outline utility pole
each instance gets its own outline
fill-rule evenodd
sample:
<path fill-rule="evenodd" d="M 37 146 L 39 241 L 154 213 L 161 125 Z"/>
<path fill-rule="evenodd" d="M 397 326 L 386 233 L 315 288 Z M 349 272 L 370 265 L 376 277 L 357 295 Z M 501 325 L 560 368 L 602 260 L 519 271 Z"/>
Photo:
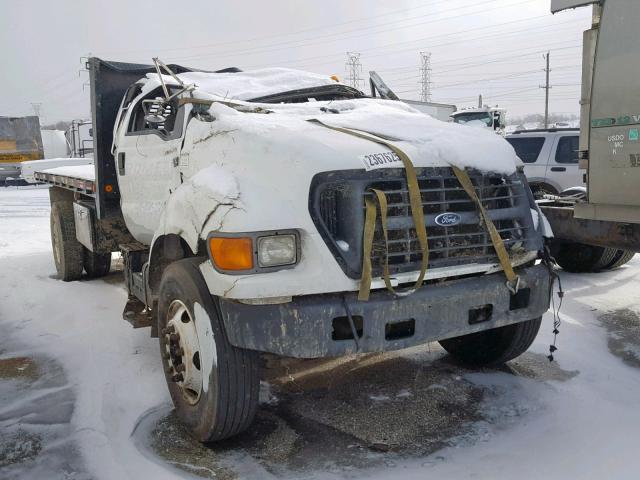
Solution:
<path fill-rule="evenodd" d="M 545 130 L 549 125 L 549 91 L 552 87 L 550 85 L 550 52 L 548 51 L 546 55 L 542 56 L 546 59 L 546 66 L 545 70 L 546 76 L 546 81 L 545 86 L 539 86 L 545 89 L 545 113 L 544 120 Z"/>
<path fill-rule="evenodd" d="M 35 103 L 33 102 L 31 103 L 35 116 L 39 117 L 40 115 L 40 114 L 42 103 Z"/>
<path fill-rule="evenodd" d="M 345 67 L 347 74 L 347 83 L 355 88 L 359 88 L 363 82 L 360 76 L 362 70 L 362 66 L 360 62 L 360 53 L 354 52 L 347 52 L 347 61 Z"/>
<path fill-rule="evenodd" d="M 421 87 L 421 102 L 431 102 L 431 92 L 432 86 L 431 75 L 432 71 L 431 64 L 431 52 L 420 52 L 421 60 L 420 75 L 421 75 L 419 83 Z"/>

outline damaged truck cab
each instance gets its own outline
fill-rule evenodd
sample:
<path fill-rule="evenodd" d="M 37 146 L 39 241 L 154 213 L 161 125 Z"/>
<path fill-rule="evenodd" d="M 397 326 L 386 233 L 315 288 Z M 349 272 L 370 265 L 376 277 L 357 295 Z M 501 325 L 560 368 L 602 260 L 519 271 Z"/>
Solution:
<path fill-rule="evenodd" d="M 549 303 L 550 272 L 539 260 L 547 224 L 534 201 L 512 147 L 491 133 L 437 121 L 398 101 L 375 99 L 325 76 L 285 69 L 242 72 L 236 69 L 210 73 L 155 61 L 154 67 L 103 61 L 93 57 L 89 62 L 96 157 L 94 182 L 84 189 L 43 172 L 37 178 L 55 185 L 52 189 L 52 238 L 57 269 L 65 281 L 79 278 L 78 264 L 119 250 L 123 255 L 129 299 L 123 316 L 136 327 L 149 326 L 159 338 L 164 372 L 179 417 L 200 441 L 220 440 L 248 428 L 258 407 L 260 352 L 302 359 L 396 350 L 437 340 L 456 359 L 474 365 L 496 365 L 517 357 L 532 344 Z"/>

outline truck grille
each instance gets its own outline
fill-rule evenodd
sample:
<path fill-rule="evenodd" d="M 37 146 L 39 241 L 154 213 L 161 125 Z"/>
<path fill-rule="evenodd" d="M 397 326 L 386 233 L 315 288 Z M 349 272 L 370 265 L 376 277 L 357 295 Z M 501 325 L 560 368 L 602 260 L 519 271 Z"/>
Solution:
<path fill-rule="evenodd" d="M 421 257 L 419 244 L 411 215 L 408 191 L 404 169 L 383 169 L 371 172 L 350 170 L 317 174 L 312 183 L 310 202 L 310 212 L 316 226 L 344 271 L 350 278 L 359 278 L 361 274 L 365 209 L 365 198 L 373 195 L 370 190 L 374 188 L 385 192 L 388 203 L 389 264 L 391 273 L 414 271 L 420 268 Z M 498 260 L 487 230 L 481 223 L 476 206 L 460 185 L 451 168 L 423 168 L 417 170 L 430 252 L 429 268 L 478 263 L 496 263 Z M 538 234 L 534 232 L 526 183 L 519 174 L 508 176 L 470 171 L 470 177 L 483 204 L 501 235 L 507 249 L 518 250 L 538 250 L 541 242 Z M 381 275 L 385 248 L 380 222 L 378 219 L 374 240 L 372 263 L 375 277 Z M 436 224 L 435 218 L 442 213 L 457 213 L 461 221 L 457 225 L 444 227 Z"/>

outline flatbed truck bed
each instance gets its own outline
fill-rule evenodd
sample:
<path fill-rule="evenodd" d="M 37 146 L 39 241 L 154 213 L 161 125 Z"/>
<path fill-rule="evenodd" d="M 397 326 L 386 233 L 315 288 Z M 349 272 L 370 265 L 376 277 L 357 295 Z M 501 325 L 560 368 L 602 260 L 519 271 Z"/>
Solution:
<path fill-rule="evenodd" d="M 52 168 L 41 171 L 35 171 L 34 178 L 39 182 L 66 189 L 87 195 L 94 196 L 96 191 L 95 177 L 93 165 L 80 165 L 78 166 L 67 166 Z"/>

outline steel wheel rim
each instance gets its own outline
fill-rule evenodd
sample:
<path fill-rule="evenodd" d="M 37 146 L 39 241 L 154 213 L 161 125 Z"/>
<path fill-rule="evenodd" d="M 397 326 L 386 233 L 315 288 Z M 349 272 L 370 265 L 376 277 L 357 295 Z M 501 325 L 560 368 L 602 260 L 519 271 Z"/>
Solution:
<path fill-rule="evenodd" d="M 203 379 L 200 352 L 200 345 L 194 318 L 184 303 L 177 299 L 172 301 L 168 309 L 166 327 L 162 330 L 163 350 L 163 356 L 168 365 L 167 373 L 171 381 L 177 385 L 186 401 L 192 405 L 197 403 L 201 395 L 203 387 Z"/>

